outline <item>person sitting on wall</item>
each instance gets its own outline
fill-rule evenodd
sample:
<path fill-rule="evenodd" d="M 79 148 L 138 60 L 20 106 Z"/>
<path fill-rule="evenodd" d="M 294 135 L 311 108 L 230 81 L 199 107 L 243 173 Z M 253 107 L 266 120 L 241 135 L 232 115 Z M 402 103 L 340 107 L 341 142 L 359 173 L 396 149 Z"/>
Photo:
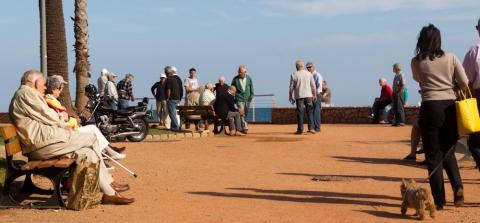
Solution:
<path fill-rule="evenodd" d="M 379 124 L 379 119 L 380 111 L 384 109 L 384 108 L 392 103 L 392 96 L 393 92 L 390 86 L 389 87 L 385 78 L 380 78 L 379 80 L 379 84 L 381 88 L 381 92 L 380 97 L 376 98 L 375 97 L 374 103 L 372 107 L 372 112 L 371 116 L 373 119 L 373 123 L 377 124 L 378 122 Z M 385 121 L 381 122 L 384 123 L 384 122 Z"/>

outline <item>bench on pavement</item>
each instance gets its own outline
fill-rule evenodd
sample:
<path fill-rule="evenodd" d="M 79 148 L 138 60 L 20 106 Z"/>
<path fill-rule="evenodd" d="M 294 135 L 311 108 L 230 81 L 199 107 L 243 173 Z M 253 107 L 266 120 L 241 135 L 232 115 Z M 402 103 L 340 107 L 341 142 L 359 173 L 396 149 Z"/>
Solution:
<path fill-rule="evenodd" d="M 200 121 L 204 121 L 205 129 L 207 130 L 209 126 L 210 123 L 214 120 L 215 116 L 213 106 L 177 106 L 180 118 L 179 128 L 182 129 L 182 125 L 185 124 L 187 125 L 193 122 L 196 126 L 197 131 L 198 130 Z"/>
<path fill-rule="evenodd" d="M 7 165 L 6 168 L 6 172 L 5 181 L 3 185 L 3 194 L 8 197 L 17 205 L 22 205 L 20 201 L 14 196 L 12 188 L 13 182 L 21 176 L 25 176 L 25 180 L 23 182 L 23 192 L 36 192 L 40 191 L 44 193 L 49 193 L 51 199 L 57 202 L 57 206 L 37 206 L 40 208 L 65 208 L 65 204 L 66 198 L 62 197 L 62 184 L 65 180 L 70 170 L 74 163 L 74 159 L 66 157 L 61 157 L 44 160 L 32 160 L 26 161 L 17 158 L 21 156 L 22 148 L 16 129 L 13 125 L 7 125 L 3 126 L 0 126 L 0 132 L 4 139 Z M 32 175 L 40 175 L 45 177 L 51 181 L 53 189 L 45 190 L 38 187 L 32 182 Z"/>

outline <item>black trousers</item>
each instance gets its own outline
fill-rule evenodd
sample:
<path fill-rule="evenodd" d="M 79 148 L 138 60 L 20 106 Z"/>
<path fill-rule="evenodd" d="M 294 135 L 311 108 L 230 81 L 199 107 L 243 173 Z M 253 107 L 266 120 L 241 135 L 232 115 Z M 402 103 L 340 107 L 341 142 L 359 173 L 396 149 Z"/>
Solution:
<path fill-rule="evenodd" d="M 474 158 L 475 161 L 477 166 L 479 169 L 480 171 L 480 133 L 474 133 L 469 136 L 468 142 L 468 146 L 473 158 Z M 480 90 L 477 89 L 472 92 L 474 97 L 477 99 L 477 106 L 479 109 L 480 112 Z"/>
<path fill-rule="evenodd" d="M 458 137 L 455 106 L 454 104 L 454 100 L 440 100 L 436 101 L 424 101 L 421 106 L 420 113 L 420 122 L 423 146 L 425 151 L 426 160 L 428 167 L 428 172 L 430 175 L 436 166 L 441 165 L 441 166 L 432 176 L 429 180 L 430 185 L 435 204 L 438 205 L 443 205 L 446 203 L 443 173 L 443 169 L 445 169 L 452 188 L 454 192 L 463 187 L 461 178 L 454 152 L 447 154 L 450 148 L 456 144 Z M 441 161 L 446 155 L 447 157 L 442 165 Z"/>

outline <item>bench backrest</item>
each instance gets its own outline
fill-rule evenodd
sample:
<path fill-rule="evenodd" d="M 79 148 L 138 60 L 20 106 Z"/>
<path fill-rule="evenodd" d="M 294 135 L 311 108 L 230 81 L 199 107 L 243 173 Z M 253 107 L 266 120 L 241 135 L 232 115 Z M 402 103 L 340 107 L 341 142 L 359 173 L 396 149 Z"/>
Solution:
<path fill-rule="evenodd" d="M 4 138 L 6 154 L 7 157 L 10 157 L 17 153 L 21 152 L 21 145 L 17 134 L 16 129 L 13 125 L 8 125 L 0 127 L 0 132 Z"/>
<path fill-rule="evenodd" d="M 213 115 L 214 113 L 214 111 L 213 106 L 177 106 L 177 107 L 179 111 L 179 115 L 186 115 L 184 116 L 193 115 Z"/>

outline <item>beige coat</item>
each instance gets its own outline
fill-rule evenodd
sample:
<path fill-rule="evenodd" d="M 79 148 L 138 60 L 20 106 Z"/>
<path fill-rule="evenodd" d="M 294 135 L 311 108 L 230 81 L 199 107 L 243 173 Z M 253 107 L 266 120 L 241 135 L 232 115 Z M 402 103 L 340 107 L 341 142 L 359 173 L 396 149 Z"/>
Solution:
<path fill-rule="evenodd" d="M 68 142 L 70 137 L 70 130 L 65 129 L 66 124 L 62 116 L 49 107 L 41 94 L 34 89 L 23 84 L 15 93 L 10 103 L 9 112 L 10 118 L 16 127 L 21 141 L 24 146 L 22 147 L 24 155 L 26 154 L 52 144 L 62 142 Z"/>

